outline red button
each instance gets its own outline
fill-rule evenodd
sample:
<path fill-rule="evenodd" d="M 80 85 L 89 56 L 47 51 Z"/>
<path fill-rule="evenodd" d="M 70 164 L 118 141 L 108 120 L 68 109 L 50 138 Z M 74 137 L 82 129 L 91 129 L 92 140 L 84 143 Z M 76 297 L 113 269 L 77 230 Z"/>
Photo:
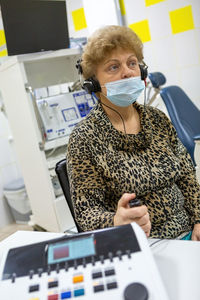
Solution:
<path fill-rule="evenodd" d="M 48 300 L 58 300 L 58 294 L 53 294 L 55 295 L 50 295 L 48 296 Z"/>

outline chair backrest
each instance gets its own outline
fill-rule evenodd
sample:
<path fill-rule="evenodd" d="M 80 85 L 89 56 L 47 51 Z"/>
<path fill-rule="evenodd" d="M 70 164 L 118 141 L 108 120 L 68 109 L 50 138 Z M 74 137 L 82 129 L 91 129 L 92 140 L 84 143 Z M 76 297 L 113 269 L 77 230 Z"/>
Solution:
<path fill-rule="evenodd" d="M 78 231 L 79 232 L 81 232 L 82 231 L 80 227 L 78 225 L 75 218 L 75 215 L 73 206 L 70 193 L 70 187 L 69 182 L 66 165 L 66 159 L 64 159 L 56 163 L 55 170 L 56 173 L 58 177 L 60 185 L 62 189 L 63 193 L 65 197 L 70 210 L 71 214 L 73 218 Z"/>
<path fill-rule="evenodd" d="M 159 92 L 164 102 L 169 114 L 171 120 L 175 128 L 180 139 L 187 149 L 191 156 L 195 164 L 194 155 L 194 150 L 195 146 L 194 137 L 200 134 L 200 110 L 195 106 L 191 100 L 181 88 L 177 86 L 169 86 L 164 88 Z"/>
<path fill-rule="evenodd" d="M 154 73 L 149 73 L 148 76 L 151 82 L 153 87 L 158 89 L 163 85 L 166 83 L 166 77 L 160 72 L 152 72 Z"/>

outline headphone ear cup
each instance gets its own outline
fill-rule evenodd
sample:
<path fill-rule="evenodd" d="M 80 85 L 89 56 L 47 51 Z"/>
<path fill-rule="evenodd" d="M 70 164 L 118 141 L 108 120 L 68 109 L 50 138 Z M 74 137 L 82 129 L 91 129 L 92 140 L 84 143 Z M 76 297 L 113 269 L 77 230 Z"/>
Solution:
<path fill-rule="evenodd" d="M 148 74 L 148 69 L 147 71 L 148 67 L 147 65 L 141 65 L 140 63 L 139 67 L 140 67 L 141 76 L 141 80 L 145 80 L 146 79 Z"/>
<path fill-rule="evenodd" d="M 89 80 L 85 80 L 82 85 L 82 87 L 87 93 L 92 94 L 93 90 L 93 86 L 91 81 Z"/>
<path fill-rule="evenodd" d="M 83 82 L 82 87 L 85 90 L 90 94 L 94 93 L 99 92 L 101 91 L 101 87 L 98 80 L 95 79 L 91 77 L 92 78 L 89 78 Z"/>

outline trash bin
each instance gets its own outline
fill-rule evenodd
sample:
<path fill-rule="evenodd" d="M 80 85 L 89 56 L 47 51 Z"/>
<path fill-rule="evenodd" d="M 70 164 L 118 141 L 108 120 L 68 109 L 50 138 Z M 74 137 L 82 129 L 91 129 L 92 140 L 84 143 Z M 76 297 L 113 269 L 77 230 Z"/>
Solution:
<path fill-rule="evenodd" d="M 11 210 L 11 212 L 17 224 L 27 224 L 30 219 L 31 211 L 30 203 L 26 191 L 23 179 L 19 177 L 19 179 L 13 181 L 7 184 L 3 187 L 3 192 L 4 196 L 6 199 Z"/>

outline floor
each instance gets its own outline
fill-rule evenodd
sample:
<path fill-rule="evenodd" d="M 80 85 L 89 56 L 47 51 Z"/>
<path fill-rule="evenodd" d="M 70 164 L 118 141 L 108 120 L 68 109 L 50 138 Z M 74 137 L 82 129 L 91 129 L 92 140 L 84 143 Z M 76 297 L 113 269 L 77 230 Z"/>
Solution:
<path fill-rule="evenodd" d="M 10 224 L 4 227 L 0 228 L 0 241 L 4 240 L 6 238 L 12 234 L 19 230 L 27 231 L 31 231 L 35 230 L 30 226 L 25 224 L 19 224 L 13 223 L 11 224 Z"/>

